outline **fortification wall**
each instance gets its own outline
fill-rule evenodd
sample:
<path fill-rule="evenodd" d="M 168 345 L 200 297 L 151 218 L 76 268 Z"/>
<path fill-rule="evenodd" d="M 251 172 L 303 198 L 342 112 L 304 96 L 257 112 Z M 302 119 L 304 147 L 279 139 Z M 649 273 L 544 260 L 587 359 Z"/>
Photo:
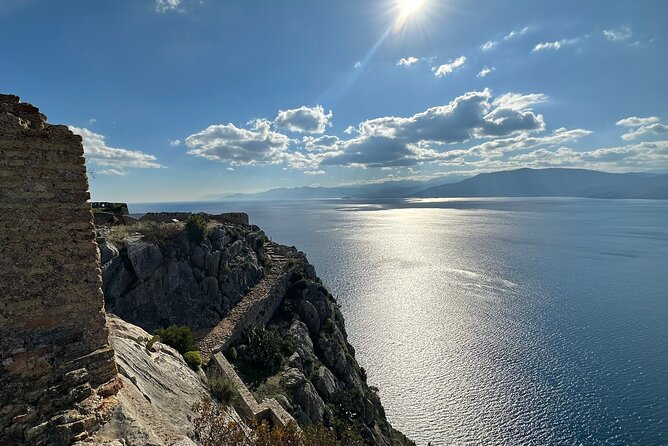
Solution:
<path fill-rule="evenodd" d="M 50 125 L 36 107 L 20 102 L 17 96 L 0 95 L 0 205 L 4 211 L 0 215 L 0 445 L 27 444 L 68 444 L 74 439 L 84 438 L 102 422 L 114 406 L 114 395 L 119 388 L 113 350 L 109 346 L 103 303 L 98 252 L 96 248 L 81 137 L 73 134 L 66 126 Z"/>
<path fill-rule="evenodd" d="M 167 223 L 175 221 L 173 220 L 182 221 L 187 221 L 193 213 L 187 212 L 159 212 L 157 213 L 147 213 L 139 219 L 142 221 L 150 221 L 160 223 Z"/>
<path fill-rule="evenodd" d="M 249 225 L 249 217 L 247 213 L 237 212 L 230 212 L 228 213 L 223 213 L 219 215 L 211 215 L 211 219 L 219 221 L 223 223 L 230 223 L 244 225 Z"/>

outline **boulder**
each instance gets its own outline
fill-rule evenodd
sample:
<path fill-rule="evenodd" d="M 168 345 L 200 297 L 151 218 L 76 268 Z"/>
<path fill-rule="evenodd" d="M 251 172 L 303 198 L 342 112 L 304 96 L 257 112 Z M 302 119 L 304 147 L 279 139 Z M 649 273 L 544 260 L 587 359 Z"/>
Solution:
<path fill-rule="evenodd" d="M 314 381 L 315 386 L 319 393 L 323 398 L 328 401 L 332 401 L 334 396 L 340 389 L 336 379 L 330 370 L 325 367 L 326 366 L 322 366 L 316 371 L 316 375 Z"/>
<path fill-rule="evenodd" d="M 325 403 L 319 395 L 314 387 L 306 378 L 302 372 L 295 368 L 290 368 L 281 376 L 281 383 L 287 392 L 292 401 L 298 405 L 308 418 L 311 423 L 322 423 L 325 410 Z"/>
<path fill-rule="evenodd" d="M 300 320 L 296 319 L 293 322 L 289 330 L 290 334 L 295 338 L 296 350 L 302 359 L 303 360 L 315 358 L 315 354 L 313 348 L 313 343 L 310 337 L 308 327 Z"/>
<path fill-rule="evenodd" d="M 97 244 L 100 252 L 100 259 L 101 265 L 104 265 L 111 260 L 119 255 L 119 251 L 116 246 L 107 241 Z"/>
<path fill-rule="evenodd" d="M 206 259 L 206 254 L 200 245 L 195 245 L 192 251 L 191 257 L 190 259 L 193 266 L 201 270 L 204 270 Z"/>
<path fill-rule="evenodd" d="M 227 249 L 228 253 L 228 259 L 232 259 L 238 255 L 242 250 L 244 245 L 242 241 L 238 240 L 235 242 Z"/>
<path fill-rule="evenodd" d="M 144 281 L 151 277 L 156 270 L 163 264 L 163 256 L 161 250 L 157 245 L 139 240 L 131 243 L 127 247 L 127 255 L 139 280 Z"/>
<path fill-rule="evenodd" d="M 299 307 L 299 315 L 301 320 L 306 324 L 309 329 L 310 333 L 315 336 L 319 333 L 321 325 L 321 319 L 320 315 L 315 307 L 309 301 L 303 300 Z"/>

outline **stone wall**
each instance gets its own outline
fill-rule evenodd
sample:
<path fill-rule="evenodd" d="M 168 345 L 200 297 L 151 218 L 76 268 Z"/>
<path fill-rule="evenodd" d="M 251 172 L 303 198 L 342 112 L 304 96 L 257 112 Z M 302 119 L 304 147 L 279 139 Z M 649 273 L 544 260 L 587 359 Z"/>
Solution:
<path fill-rule="evenodd" d="M 175 221 L 187 221 L 193 213 L 187 212 L 159 212 L 157 213 L 147 213 L 139 219 L 142 221 L 148 221 L 162 223 L 167 223 Z"/>
<path fill-rule="evenodd" d="M 161 223 L 167 223 L 175 220 L 182 221 L 188 220 L 192 213 L 188 212 L 152 212 L 146 214 L 139 219 L 142 221 L 149 221 Z M 228 212 L 230 213 L 214 214 L 202 214 L 206 219 L 216 221 L 222 223 L 229 223 L 249 226 L 249 217 L 247 213 L 237 212 Z"/>
<path fill-rule="evenodd" d="M 96 248 L 81 137 L 73 134 L 66 126 L 49 124 L 36 107 L 20 102 L 17 96 L 0 95 L 0 205 L 4 211 L 0 215 L 0 445 L 27 444 L 69 444 L 72 440 L 84 438 L 99 426 L 113 408 L 119 385 L 113 351 L 109 345 L 104 313 L 98 252 Z"/>
<path fill-rule="evenodd" d="M 223 223 L 230 223 L 244 225 L 249 225 L 249 217 L 247 213 L 237 212 L 230 212 L 228 213 L 223 213 L 219 215 L 211 215 L 210 218 L 219 221 Z"/>

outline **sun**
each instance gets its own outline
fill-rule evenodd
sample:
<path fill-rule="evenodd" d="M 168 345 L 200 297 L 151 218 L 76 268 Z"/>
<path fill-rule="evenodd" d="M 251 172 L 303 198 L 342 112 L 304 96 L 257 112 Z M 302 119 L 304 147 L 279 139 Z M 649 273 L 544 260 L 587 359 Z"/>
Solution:
<path fill-rule="evenodd" d="M 404 26 L 409 19 L 424 11 L 426 7 L 427 0 L 396 0 L 395 5 L 395 11 L 397 11 L 396 21 L 394 27 L 396 32 L 404 28 Z"/>
<path fill-rule="evenodd" d="M 411 15 L 419 11 L 423 6 L 426 0 L 399 0 L 400 14 L 407 16 Z"/>

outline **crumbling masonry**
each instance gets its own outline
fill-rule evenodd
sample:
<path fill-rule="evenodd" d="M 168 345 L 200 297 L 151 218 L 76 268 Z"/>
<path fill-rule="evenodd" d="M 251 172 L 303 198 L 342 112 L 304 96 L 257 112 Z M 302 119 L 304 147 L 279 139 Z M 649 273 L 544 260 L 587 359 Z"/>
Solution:
<path fill-rule="evenodd" d="M 36 107 L 20 102 L 17 96 L 0 95 L 0 205 L 4 211 L 0 215 L 0 442 L 3 446 L 16 444 L 57 445 L 84 438 L 99 426 L 113 409 L 119 386 L 113 351 L 109 345 L 104 313 L 98 253 L 96 247 L 81 138 L 61 125 L 50 125 Z"/>

